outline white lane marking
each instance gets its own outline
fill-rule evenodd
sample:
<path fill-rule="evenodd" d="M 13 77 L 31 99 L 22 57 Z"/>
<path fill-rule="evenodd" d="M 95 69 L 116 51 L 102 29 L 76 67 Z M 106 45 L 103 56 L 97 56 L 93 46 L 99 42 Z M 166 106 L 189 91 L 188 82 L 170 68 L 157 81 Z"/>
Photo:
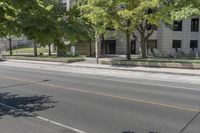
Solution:
<path fill-rule="evenodd" d="M 42 120 L 46 122 L 48 122 L 57 126 L 59 126 L 66 129 L 73 131 L 77 133 L 87 133 L 87 132 L 74 128 L 67 125 L 65 125 L 61 123 L 48 119 L 34 114 L 32 113 L 28 113 L 24 111 L 13 107 L 2 103 L 0 103 L 0 105 L 10 109 L 12 109 L 12 111 L 18 111 L 24 113 L 28 115 L 33 116 L 38 119 Z"/>
<path fill-rule="evenodd" d="M 130 83 L 134 84 L 147 85 L 157 86 L 161 87 L 174 88 L 178 89 L 187 90 L 200 91 L 200 87 L 199 89 L 197 88 L 192 88 L 180 86 L 168 85 L 153 83 L 149 83 L 134 81 L 125 81 L 114 79 L 107 79 L 110 77 L 102 78 L 92 77 L 92 78 L 84 76 L 78 75 L 71 75 L 69 76 L 75 77 L 85 78 L 90 79 L 102 80 L 107 81 L 111 81 L 123 83 Z M 30 72 L 35 72 L 39 73 L 50 74 L 60 76 L 59 74 L 55 73 L 54 72 L 59 72 L 60 72 L 75 74 L 73 73 L 78 74 L 80 73 L 75 72 L 65 71 L 52 70 L 53 72 L 38 72 L 33 70 L 25 70 L 13 69 L 11 70 L 16 70 Z M 160 81 L 160 80 L 151 79 L 147 78 L 145 78 L 144 79 L 151 80 L 156 81 Z M 82 73 L 80 74 L 90 75 L 96 75 L 94 74 Z M 143 79 L 144 78 L 136 78 L 135 79 Z M 2 75 L 2 79 L 3 77 L 5 75 Z M 41 70 L 39 69 L 34 69 L 37 70 Z M 167 82 L 165 81 L 161 81 L 162 82 Z M 33 69 L 35 68 L 30 68 Z M 103 75 L 98 75 L 101 76 Z M 131 79 L 131 78 L 127 78 L 130 79 Z M 70 75 L 66 75 L 68 76 Z M 111 77 L 113 77 L 112 75 Z M 119 78 L 118 76 L 117 78 Z M 174 83 L 173 81 L 172 83 Z M 189 82 L 188 84 L 190 84 Z M 133 79 L 135 78 L 132 78 Z"/>
<path fill-rule="evenodd" d="M 44 121 L 48 122 L 61 127 L 65 128 L 78 133 L 88 133 L 83 131 L 82 131 L 78 129 L 65 125 L 64 124 L 53 121 L 40 116 L 37 116 L 35 117 Z"/>

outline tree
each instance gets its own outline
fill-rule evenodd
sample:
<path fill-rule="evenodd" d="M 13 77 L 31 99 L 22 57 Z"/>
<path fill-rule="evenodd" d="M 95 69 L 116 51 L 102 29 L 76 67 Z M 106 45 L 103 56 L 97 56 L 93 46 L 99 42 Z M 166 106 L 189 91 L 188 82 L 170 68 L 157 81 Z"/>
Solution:
<path fill-rule="evenodd" d="M 172 11 L 176 10 L 176 5 L 179 0 L 171 0 L 173 1 L 165 0 L 114 0 L 116 1 L 110 0 L 84 0 L 85 4 L 86 13 L 84 12 L 92 22 L 95 25 L 96 29 L 101 28 L 100 26 L 103 25 L 104 29 L 109 23 L 112 28 L 112 26 L 116 29 L 125 33 L 127 38 L 127 59 L 130 60 L 130 43 L 131 33 L 135 39 L 140 43 L 141 47 L 141 56 L 144 58 L 148 57 L 147 56 L 147 43 L 149 39 L 154 32 L 157 26 L 158 28 L 162 23 L 166 23 L 171 24 L 173 20 L 172 17 Z M 100 23 L 102 25 L 99 25 L 99 21 Z"/>
<path fill-rule="evenodd" d="M 18 28 L 18 25 L 15 20 L 16 20 L 16 14 L 19 12 L 17 11 L 11 7 L 8 3 L 0 2 L 0 12 L 1 10 L 0 16 L 1 14 L 0 19 L 1 17 L 0 22 L 0 38 L 4 38 L 8 40 L 9 44 L 10 55 L 12 55 L 12 39 L 16 37 L 19 37 L 21 34 L 21 30 L 19 26 Z"/>
<path fill-rule="evenodd" d="M 78 5 L 74 5 L 72 8 L 65 13 L 61 24 L 62 29 L 61 29 L 64 34 L 64 39 L 68 41 L 70 41 L 71 44 L 81 43 L 82 42 L 89 41 L 93 40 L 94 36 L 94 32 L 93 28 L 88 20 L 82 16 L 80 9 L 76 6 Z"/>
<path fill-rule="evenodd" d="M 58 30 L 57 21 L 52 17 L 54 16 L 53 12 L 54 4 L 52 0 L 51 3 L 48 1 L 27 1 L 23 4 L 28 6 L 23 6 L 19 9 L 23 11 L 18 14 L 18 18 L 17 20 L 19 24 L 22 28 L 22 31 L 26 37 L 31 40 L 34 40 L 34 55 L 37 56 L 37 44 L 46 45 L 47 45 L 52 42 L 53 42 L 54 36 L 58 36 L 56 34 Z"/>
<path fill-rule="evenodd" d="M 58 1 L 54 0 L 41 0 L 33 1 L 19 0 L 11 1 L 13 0 L 9 0 L 4 2 L 11 6 L 17 11 L 16 16 L 16 18 L 14 22 L 16 22 L 18 26 L 22 29 L 22 33 L 29 39 L 34 41 L 34 55 L 37 56 L 37 44 L 44 46 L 49 44 L 55 42 L 56 39 L 60 39 L 60 41 L 64 33 L 62 33 L 59 18 L 62 14 L 61 13 L 65 12 L 63 7 L 62 9 Z"/>
<path fill-rule="evenodd" d="M 116 1 L 110 0 L 84 0 L 83 4 L 81 7 L 83 10 L 83 14 L 90 20 L 93 25 L 96 32 L 96 45 L 99 39 L 99 36 L 105 33 L 107 28 L 112 28 L 116 29 L 125 33 L 127 38 L 127 59 L 129 60 L 131 59 L 130 43 L 131 35 L 135 29 L 135 17 L 133 14 L 133 5 L 137 3 L 132 0 L 114 0 Z"/>
<path fill-rule="evenodd" d="M 12 46 L 13 48 L 12 44 L 12 40 L 15 38 L 20 36 L 21 34 L 21 33 L 20 29 L 16 26 L 14 21 L 5 21 L 4 23 L 6 24 L 2 24 L 0 36 L 0 38 L 4 38 L 4 39 L 8 40 L 9 44 L 10 55 L 12 56 L 13 55 L 12 52 Z"/>
<path fill-rule="evenodd" d="M 130 52 L 131 46 L 131 34 L 134 32 L 135 28 L 135 17 L 134 19 L 132 8 L 133 10 L 133 5 L 136 3 L 132 0 L 127 1 L 123 0 L 122 1 L 118 0 L 114 1 L 110 0 L 109 3 L 113 6 L 110 6 L 111 8 L 109 12 L 108 13 L 109 17 L 112 21 L 112 23 L 114 28 L 123 32 L 126 34 L 126 38 L 127 42 L 126 43 L 127 53 L 126 57 L 129 61 L 131 58 L 131 50 Z"/>
<path fill-rule="evenodd" d="M 15 27 L 19 27 L 24 35 L 29 39 L 34 41 L 34 55 L 37 56 L 37 44 L 44 46 L 51 44 L 55 44 L 60 50 L 66 53 L 64 48 L 64 44 L 65 40 L 69 40 L 73 42 L 73 41 L 82 39 L 88 37 L 90 29 L 89 25 L 80 17 L 76 15 L 77 11 L 75 10 L 66 11 L 65 7 L 62 6 L 58 0 L 39 0 L 35 1 L 19 0 L 2 0 L 0 3 L 0 10 L 2 11 L 0 14 L 0 18 L 4 19 L 6 15 L 9 22 L 13 21 L 15 24 L 12 25 Z M 5 32 L 6 30 L 1 27 L 5 27 L 4 23 L 0 21 L 0 29 Z M 11 32 L 9 28 L 9 33 Z"/>
<path fill-rule="evenodd" d="M 160 26 L 161 22 L 166 23 L 171 23 L 172 21 L 171 16 L 171 12 L 174 8 L 174 3 L 166 0 L 117 0 L 113 3 L 116 3 L 114 7 L 113 11 L 110 15 L 113 19 L 115 21 L 114 24 L 117 24 L 120 30 L 123 26 L 127 28 L 127 34 L 126 32 L 127 38 L 127 59 L 130 59 L 130 44 L 129 38 L 130 40 L 129 33 L 133 34 L 133 38 L 137 40 L 140 43 L 141 47 L 141 54 L 142 58 L 146 58 L 147 56 L 147 43 L 149 39 L 154 32 L 156 28 Z"/>
<path fill-rule="evenodd" d="M 79 10 L 80 8 L 82 15 L 83 13 L 83 17 L 90 22 L 89 24 L 91 25 L 95 32 L 94 36 L 95 40 L 96 54 L 96 60 L 98 64 L 98 60 L 100 53 L 100 40 L 101 36 L 105 34 L 108 31 L 106 30 L 110 25 L 111 21 L 108 15 L 108 12 L 111 5 L 108 4 L 107 0 L 80 0 L 79 3 Z"/>
<path fill-rule="evenodd" d="M 30 7 L 25 6 L 25 11 L 21 12 L 22 13 L 18 15 L 19 20 L 18 20 L 23 28 L 23 33 L 30 39 L 34 40 L 35 42 L 35 51 L 36 49 L 36 43 L 37 43 L 43 46 L 51 44 L 55 44 L 56 47 L 57 45 L 58 51 L 58 56 L 66 56 L 66 50 L 64 42 L 67 40 L 72 41 L 70 42 L 75 42 L 76 40 L 85 38 L 85 36 L 89 34 L 90 29 L 86 22 L 77 16 L 76 15 L 77 11 L 76 8 L 71 9 L 73 10 L 68 11 L 57 1 L 51 0 L 47 0 L 45 1 L 36 2 L 28 1 Z M 37 52 L 35 52 L 35 56 L 37 56 Z M 33 7 L 34 4 L 34 9 Z"/>

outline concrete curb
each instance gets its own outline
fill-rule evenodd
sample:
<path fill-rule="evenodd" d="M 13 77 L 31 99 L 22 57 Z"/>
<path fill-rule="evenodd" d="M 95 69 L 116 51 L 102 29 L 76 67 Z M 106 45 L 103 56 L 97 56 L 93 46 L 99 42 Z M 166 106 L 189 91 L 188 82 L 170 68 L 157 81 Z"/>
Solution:
<path fill-rule="evenodd" d="M 4 59 L 0 59 L 0 62 L 7 61 Z"/>
<path fill-rule="evenodd" d="M 63 60 L 57 60 L 59 61 L 53 60 L 44 59 L 40 58 L 42 59 L 37 59 L 23 58 L 13 58 L 5 57 L 5 60 L 18 60 L 31 61 L 35 61 L 48 62 L 56 62 L 60 63 L 58 62 L 67 63 L 72 63 L 76 62 L 85 61 L 85 59 L 71 59 L 65 60 L 61 61 Z"/>
<path fill-rule="evenodd" d="M 67 62 L 62 62 L 54 61 L 56 62 L 50 61 L 42 61 L 30 60 L 16 59 L 7 59 L 4 61 L 18 62 L 24 63 L 37 64 L 41 64 L 48 65 L 46 64 L 51 65 L 67 64 L 65 63 Z"/>
<path fill-rule="evenodd" d="M 111 68 L 97 67 L 86 66 L 82 66 L 68 65 L 64 65 L 70 67 L 85 68 L 94 68 L 99 69 L 103 69 L 107 70 L 105 69 L 114 70 L 129 71 L 135 72 L 139 72 L 152 73 L 160 73 L 167 74 L 176 75 L 191 76 L 200 76 L 200 74 L 196 74 L 182 73 L 167 72 L 159 71 L 155 71 L 141 70 L 135 70 L 125 69 L 115 68 Z"/>
<path fill-rule="evenodd" d="M 46 62 L 38 61 L 34 61 L 20 60 L 21 62 L 35 64 L 45 64 L 47 65 L 49 63 L 49 65 L 59 65 L 61 64 L 68 67 L 72 67 L 83 68 L 93 68 L 105 70 L 117 70 L 126 71 L 135 72 L 139 72 L 152 73 L 150 74 L 154 73 L 167 74 L 176 75 L 191 76 L 200 76 L 200 74 L 197 74 L 183 73 L 167 72 L 161 71 L 156 71 L 140 70 L 133 70 L 129 69 L 115 68 L 109 68 L 94 66 L 89 66 L 73 65 L 69 65 L 66 63 L 62 62 Z M 11 61 L 16 62 L 13 60 L 8 60 Z M 53 64 L 50 64 L 51 63 Z"/>
<path fill-rule="evenodd" d="M 140 61 L 122 61 L 115 60 L 111 61 L 102 61 L 102 64 L 114 65 L 129 66 L 135 66 L 146 67 L 161 68 L 167 68 L 182 69 L 200 69 L 200 64 L 198 63 L 191 63 L 187 62 L 189 63 L 183 62 L 158 62 L 144 61 L 146 62 Z"/>

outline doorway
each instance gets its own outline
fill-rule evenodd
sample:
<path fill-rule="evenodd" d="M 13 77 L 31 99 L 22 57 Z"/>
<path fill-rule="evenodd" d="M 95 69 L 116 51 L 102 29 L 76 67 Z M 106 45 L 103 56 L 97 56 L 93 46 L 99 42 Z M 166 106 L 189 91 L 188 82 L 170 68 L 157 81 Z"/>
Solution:
<path fill-rule="evenodd" d="M 105 40 L 105 54 L 116 54 L 116 40 Z"/>
<path fill-rule="evenodd" d="M 131 40 L 131 54 L 136 54 L 136 40 Z"/>

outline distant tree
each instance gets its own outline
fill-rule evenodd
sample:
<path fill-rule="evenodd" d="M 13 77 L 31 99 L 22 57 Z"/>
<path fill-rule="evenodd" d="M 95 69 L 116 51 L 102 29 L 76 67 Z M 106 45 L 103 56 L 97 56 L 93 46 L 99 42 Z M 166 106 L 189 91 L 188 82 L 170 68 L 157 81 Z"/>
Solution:
<path fill-rule="evenodd" d="M 93 33 L 93 31 L 91 27 L 85 19 L 81 17 L 80 12 L 80 10 L 76 7 L 78 6 L 74 6 L 69 10 L 64 10 L 64 12 L 62 12 L 58 18 L 58 22 L 57 24 L 59 25 L 60 29 L 59 28 L 59 33 L 55 39 L 57 43 L 61 45 L 61 44 L 64 46 L 59 46 L 57 47 L 59 52 L 63 52 L 62 53 L 58 55 L 64 55 L 65 52 L 66 54 L 66 47 L 64 42 L 69 42 L 73 44 L 74 44 L 80 41 L 85 41 L 91 38 Z"/>
<path fill-rule="evenodd" d="M 65 7 L 62 6 L 59 1 L 55 0 L 39 0 L 35 1 L 19 0 L 2 0 L 2 2 L 0 2 L 0 10 L 6 11 L 5 12 L 2 16 L 2 13 L 0 14 L 2 19 L 5 15 L 6 17 L 12 20 L 7 21 L 10 23 L 12 21 L 16 23 L 12 25 L 11 30 L 13 26 L 14 27 L 19 26 L 23 34 L 29 39 L 34 41 L 34 55 L 37 56 L 37 44 L 40 44 L 42 46 L 46 46 L 50 44 L 54 44 L 60 48 L 62 49 L 59 51 L 65 51 L 64 46 L 65 39 L 66 40 L 74 41 L 76 40 L 85 38 L 88 34 L 90 29 L 88 28 L 89 26 L 85 21 L 78 17 L 74 14 L 74 10 L 66 11 Z M 5 34 L 5 29 L 1 27 L 5 27 L 1 21 L 0 25 L 0 29 L 3 29 L 3 30 Z M 5 6 L 6 8 L 11 10 L 5 10 Z M 10 30 L 9 28 L 9 32 L 10 34 Z"/>
<path fill-rule="evenodd" d="M 34 55 L 37 56 L 37 44 L 46 45 L 47 45 L 52 42 L 53 42 L 53 37 L 56 36 L 58 26 L 57 25 L 56 20 L 54 20 L 52 11 L 54 7 L 53 3 L 49 3 L 49 1 L 27 1 L 23 3 L 25 6 L 20 7 L 20 11 L 21 10 L 23 11 L 18 14 L 18 18 L 17 21 L 22 28 L 22 31 L 27 38 L 31 40 L 34 40 Z"/>
<path fill-rule="evenodd" d="M 12 55 L 12 39 L 16 38 L 14 37 L 19 37 L 21 34 L 21 30 L 17 23 L 16 18 L 18 11 L 12 8 L 13 7 L 8 4 L 9 3 L 4 2 L 0 2 L 0 13 L 1 11 L 0 16 L 0 38 L 4 38 L 4 39 L 8 40 L 9 44 L 10 55 Z"/>
<path fill-rule="evenodd" d="M 6 39 L 9 43 L 9 49 L 11 57 L 13 55 L 12 50 L 13 46 L 12 45 L 12 40 L 15 38 L 20 36 L 21 34 L 21 30 L 14 24 L 17 24 L 13 21 L 3 21 L 7 24 L 3 24 L 2 28 L 1 26 L 0 38 L 2 38 Z"/>
<path fill-rule="evenodd" d="M 72 35 L 75 36 L 70 38 L 74 38 L 70 42 L 75 44 L 78 43 L 82 43 L 87 44 L 85 43 L 90 43 L 94 40 L 95 32 L 93 28 L 93 26 L 91 22 L 86 18 L 83 15 L 79 7 L 78 8 L 78 4 L 75 5 L 67 12 L 68 20 L 67 20 L 70 25 L 71 23 L 71 28 L 73 28 L 74 33 L 70 35 Z M 68 34 L 67 36 L 69 36 Z"/>

